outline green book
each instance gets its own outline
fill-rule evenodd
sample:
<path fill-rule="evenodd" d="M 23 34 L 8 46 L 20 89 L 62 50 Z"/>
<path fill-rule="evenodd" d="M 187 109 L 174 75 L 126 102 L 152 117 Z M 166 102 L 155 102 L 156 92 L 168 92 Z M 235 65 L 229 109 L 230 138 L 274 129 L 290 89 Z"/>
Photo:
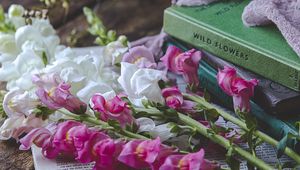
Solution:
<path fill-rule="evenodd" d="M 236 64 L 262 76 L 295 90 L 300 92 L 300 60 L 298 56 L 288 44 L 275 25 L 259 27 L 248 27 L 244 26 L 241 19 L 241 15 L 245 6 L 251 1 L 247 0 L 228 0 L 197 7 L 181 7 L 173 6 L 165 10 L 164 17 L 164 31 L 170 35 L 190 44 L 198 48 L 203 49 L 232 63 Z"/>

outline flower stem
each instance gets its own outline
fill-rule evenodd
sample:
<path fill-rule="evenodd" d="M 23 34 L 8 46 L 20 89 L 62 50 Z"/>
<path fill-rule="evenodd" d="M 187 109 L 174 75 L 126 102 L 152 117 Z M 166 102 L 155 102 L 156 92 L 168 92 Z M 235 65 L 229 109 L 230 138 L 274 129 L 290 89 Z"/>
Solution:
<path fill-rule="evenodd" d="M 181 113 L 178 113 L 179 119 L 184 123 L 195 128 L 197 131 L 198 132 L 205 136 L 214 142 L 220 145 L 228 150 L 229 149 L 232 147 L 236 153 L 243 157 L 245 159 L 250 163 L 255 166 L 259 169 L 265 170 L 269 170 L 274 169 L 273 167 L 265 163 L 265 162 L 249 153 L 238 146 L 234 144 L 231 144 L 230 141 L 221 136 L 216 134 L 212 134 L 208 132 L 208 128 L 195 120 Z"/>
<path fill-rule="evenodd" d="M 115 130 L 114 127 L 110 126 L 108 123 L 101 120 L 100 120 L 88 115 L 77 115 L 70 112 L 66 110 L 62 109 L 61 109 L 57 111 L 65 115 L 73 118 L 77 120 L 79 120 L 90 123 L 95 125 L 99 125 L 102 129 L 110 130 L 113 131 L 119 135 L 134 139 L 150 139 L 142 135 L 135 133 L 133 133 L 127 130 L 123 129 L 119 130 Z"/>
<path fill-rule="evenodd" d="M 197 132 L 208 138 L 212 141 L 220 145 L 228 150 L 228 149 L 233 148 L 235 152 L 241 156 L 245 159 L 250 163 L 260 169 L 265 170 L 269 170 L 274 169 L 273 167 L 265 163 L 265 162 L 249 153 L 238 146 L 234 144 L 231 144 L 229 140 L 217 134 L 212 134 L 208 132 L 209 128 L 208 128 L 192 118 L 181 113 L 178 113 L 179 118 L 184 124 L 194 128 L 198 131 Z M 163 114 L 162 112 L 155 108 L 147 108 L 149 109 L 141 108 L 136 108 L 135 107 L 136 111 L 151 112 L 151 114 L 157 114 L 158 116 Z"/>
<path fill-rule="evenodd" d="M 239 119 L 220 109 L 216 108 L 211 104 L 206 101 L 202 97 L 190 95 L 188 94 L 184 94 L 184 98 L 185 97 L 200 104 L 209 109 L 212 108 L 216 109 L 220 116 L 225 117 L 223 118 L 237 125 L 247 132 L 249 132 L 249 130 L 244 122 Z M 266 142 L 276 147 L 277 146 L 279 142 L 261 131 L 255 130 L 253 133 L 253 134 L 261 139 Z M 299 164 L 300 164 L 300 157 L 298 154 L 288 147 L 287 146 L 284 150 L 284 153 L 294 160 Z"/>

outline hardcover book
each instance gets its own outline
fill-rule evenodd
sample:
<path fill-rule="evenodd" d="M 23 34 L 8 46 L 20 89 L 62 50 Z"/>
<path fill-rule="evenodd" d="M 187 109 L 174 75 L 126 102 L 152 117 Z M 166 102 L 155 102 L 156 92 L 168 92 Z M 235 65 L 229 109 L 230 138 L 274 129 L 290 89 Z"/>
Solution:
<path fill-rule="evenodd" d="M 170 35 L 201 49 L 205 50 L 228 61 L 243 67 L 265 77 L 297 91 L 300 91 L 300 60 L 298 56 L 288 44 L 275 25 L 259 27 L 247 27 L 243 25 L 241 17 L 244 7 L 251 1 L 247 0 L 228 0 L 197 7 L 183 7 L 173 6 L 165 10 L 164 19 L 164 31 Z"/>
<path fill-rule="evenodd" d="M 228 66 L 232 67 L 236 69 L 239 76 L 249 80 L 254 78 L 260 81 L 255 89 L 255 93 L 253 101 L 269 113 L 271 113 L 275 115 L 287 117 L 288 116 L 295 116 L 299 114 L 300 106 L 298 103 L 300 103 L 300 93 L 292 90 L 268 79 L 263 78 L 263 77 L 248 71 L 240 67 L 226 61 L 206 51 L 202 50 L 203 53 L 205 54 L 202 59 L 216 70 L 219 69 L 223 69 L 224 66 Z M 167 45 L 174 45 L 184 50 L 192 49 L 193 47 L 186 44 L 174 38 L 170 37 L 168 39 Z"/>

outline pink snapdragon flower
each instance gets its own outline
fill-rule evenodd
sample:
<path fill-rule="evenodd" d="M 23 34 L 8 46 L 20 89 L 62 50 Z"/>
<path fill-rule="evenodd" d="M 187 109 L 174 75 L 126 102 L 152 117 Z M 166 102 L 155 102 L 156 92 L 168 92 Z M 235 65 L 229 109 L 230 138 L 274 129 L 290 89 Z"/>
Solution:
<path fill-rule="evenodd" d="M 183 99 L 183 95 L 182 94 L 178 88 L 179 87 L 173 86 L 175 87 L 171 87 L 165 88 L 162 90 L 162 94 L 165 99 L 167 106 L 173 109 L 174 109 L 187 112 L 191 112 L 193 111 L 193 107 L 197 106 L 196 105 L 194 102 L 186 100 Z"/>
<path fill-rule="evenodd" d="M 160 152 L 165 149 L 163 145 L 161 145 L 161 142 L 159 138 L 154 139 L 156 140 L 133 140 L 124 145 L 124 147 L 120 154 L 118 158 L 119 161 L 133 168 L 141 169 L 144 168 L 148 168 L 150 167 L 156 163 L 156 161 L 161 161 L 164 159 L 157 159 L 161 156 L 159 155 L 166 152 Z"/>
<path fill-rule="evenodd" d="M 219 85 L 224 92 L 229 95 L 233 97 L 233 101 L 235 110 L 238 110 L 244 112 L 250 112 L 250 99 L 254 94 L 254 87 L 258 84 L 258 80 L 254 79 L 252 79 L 248 81 L 240 77 L 238 77 L 235 69 L 230 67 L 224 66 L 224 69 L 219 71 L 217 75 L 217 80 Z"/>
<path fill-rule="evenodd" d="M 149 49 L 144 46 L 135 46 L 137 47 L 130 48 L 128 52 L 124 54 L 122 61 L 122 62 L 126 62 L 130 63 L 135 64 L 140 68 L 156 68 L 157 64 L 155 62 L 154 57 L 152 53 Z"/>
<path fill-rule="evenodd" d="M 98 169 L 115 170 L 122 169 L 119 167 L 124 167 L 125 165 L 118 161 L 117 158 L 121 151 L 125 142 L 120 140 L 114 140 L 109 138 L 100 141 L 96 143 L 93 147 L 92 153 L 94 154 L 96 163 L 94 169 Z"/>
<path fill-rule="evenodd" d="M 81 125 L 81 123 L 74 121 L 64 121 L 66 122 L 59 123 L 57 127 L 57 129 L 53 137 L 54 138 L 52 142 L 55 147 L 59 150 L 63 152 L 71 152 L 71 153 L 75 151 L 75 147 L 74 147 L 72 139 L 69 134 L 69 130 L 74 127 L 77 127 Z"/>
<path fill-rule="evenodd" d="M 39 88 L 36 92 L 37 95 L 43 104 L 44 104 L 51 109 L 57 110 L 56 109 L 64 108 L 75 114 L 84 114 L 87 108 L 87 105 L 78 98 L 71 94 L 72 93 L 68 90 L 72 87 L 70 85 L 63 82 L 58 85 L 59 86 L 54 87 L 48 91 L 47 91 L 43 88 Z"/>
<path fill-rule="evenodd" d="M 79 162 L 84 163 L 88 163 L 93 161 L 94 159 L 92 152 L 92 147 L 99 141 L 109 138 L 106 134 L 103 133 L 96 130 L 90 129 L 85 125 L 79 125 L 81 126 L 76 126 L 69 129 L 66 135 L 66 139 L 70 144 L 72 143 L 74 147 L 75 151 L 75 159 Z"/>
<path fill-rule="evenodd" d="M 26 150 L 30 149 L 31 145 L 34 144 L 39 147 L 42 148 L 42 154 L 47 158 L 52 159 L 58 156 L 58 155 L 60 151 L 56 148 L 54 147 L 52 143 L 54 130 L 56 130 L 56 125 L 51 124 L 46 127 L 42 127 L 31 130 L 27 135 L 23 137 L 20 141 L 21 144 L 19 149 L 22 150 Z"/>
<path fill-rule="evenodd" d="M 216 128 L 222 128 L 225 130 L 220 130 L 218 134 L 218 135 L 223 136 L 223 137 L 232 141 L 235 143 L 239 143 L 243 141 L 242 136 L 242 134 L 236 129 L 225 129 L 220 125 L 216 124 Z M 200 123 L 208 128 L 211 128 L 210 123 L 207 121 L 199 121 L 199 123 Z"/>
<path fill-rule="evenodd" d="M 185 155 L 171 155 L 168 157 L 166 159 L 164 163 L 159 169 L 160 170 L 211 170 L 216 169 L 219 167 L 216 165 L 212 164 L 206 160 L 204 158 L 204 154 L 205 154 L 203 149 L 200 150 L 200 151 L 196 153 L 192 153 Z"/>
<path fill-rule="evenodd" d="M 192 49 L 188 51 L 182 53 L 180 49 L 175 46 L 169 46 L 167 50 L 165 55 L 161 58 L 161 60 L 168 69 L 169 70 L 174 73 L 182 75 L 184 79 L 188 84 L 197 86 L 199 85 L 199 81 L 197 73 L 199 67 L 199 63 L 201 59 L 202 55 L 202 53 L 201 52 L 194 49 Z"/>
<path fill-rule="evenodd" d="M 131 113 L 131 111 L 129 108 L 127 103 L 122 100 L 119 96 L 116 96 L 111 99 L 107 100 L 100 94 L 95 94 L 91 99 L 90 104 L 93 110 L 100 112 L 100 119 L 104 121 L 108 121 L 110 119 L 119 121 L 119 122 L 123 128 L 127 124 L 129 124 L 130 125 L 135 122 L 135 120 Z"/>

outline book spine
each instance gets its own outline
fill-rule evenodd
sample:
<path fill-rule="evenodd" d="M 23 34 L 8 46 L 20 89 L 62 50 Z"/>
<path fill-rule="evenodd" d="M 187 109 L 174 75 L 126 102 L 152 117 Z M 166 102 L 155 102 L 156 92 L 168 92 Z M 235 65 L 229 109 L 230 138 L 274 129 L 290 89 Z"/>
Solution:
<path fill-rule="evenodd" d="M 165 10 L 164 19 L 164 24 L 163 28 L 165 32 L 172 36 L 192 45 L 196 47 L 207 51 L 228 61 L 243 67 L 255 73 L 265 77 L 285 86 L 297 91 L 300 91 L 300 70 L 294 68 L 290 65 L 279 62 L 271 56 L 273 55 L 266 52 L 262 52 L 261 50 L 252 48 L 252 47 L 231 37 L 227 36 L 223 33 L 210 28 L 203 23 L 202 24 L 198 21 L 194 21 L 191 19 L 176 12 L 170 8 Z"/>
<path fill-rule="evenodd" d="M 280 140 L 289 133 L 297 135 L 297 131 L 295 127 L 290 124 L 284 122 L 268 114 L 259 106 L 252 101 L 251 102 L 250 104 L 251 108 L 251 113 L 255 116 L 259 123 L 261 130 L 278 140 Z M 232 101 L 232 97 L 231 97 L 224 93 L 217 83 L 216 76 L 217 73 L 215 69 L 214 69 L 204 61 L 201 61 L 201 64 L 198 71 L 198 76 L 200 80 L 201 84 L 201 86 L 207 90 L 211 93 L 213 97 L 217 97 L 218 101 L 220 101 L 222 105 L 228 108 L 232 108 L 233 105 Z M 300 152 L 299 147 L 300 147 L 300 143 L 295 139 L 289 139 L 288 144 L 288 146 Z"/>

